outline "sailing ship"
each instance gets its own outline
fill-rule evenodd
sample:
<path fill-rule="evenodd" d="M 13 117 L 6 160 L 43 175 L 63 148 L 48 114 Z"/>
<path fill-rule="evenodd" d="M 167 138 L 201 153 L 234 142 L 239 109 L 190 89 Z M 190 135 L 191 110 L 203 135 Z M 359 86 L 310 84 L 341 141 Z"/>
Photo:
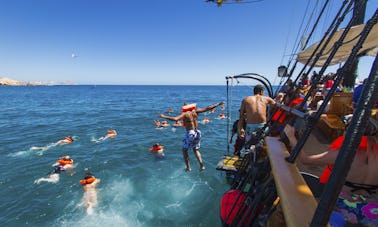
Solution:
<path fill-rule="evenodd" d="M 304 74 L 309 75 L 315 66 L 321 68 L 311 81 L 313 85 L 306 89 L 302 102 L 295 108 L 289 105 L 295 97 L 285 97 L 288 101 L 276 105 L 279 107 L 271 113 L 268 121 L 261 130 L 257 130 L 251 141 L 247 141 L 240 156 L 229 155 L 229 151 L 219 163 L 217 169 L 221 170 L 226 172 L 231 185 L 230 189 L 224 194 L 220 202 L 220 215 L 223 226 L 265 226 L 273 213 L 278 209 L 283 213 L 285 224 L 289 226 L 326 226 L 334 222 L 333 208 L 344 184 L 345 180 L 370 117 L 378 109 L 374 109 L 378 95 L 378 25 L 378 7 L 365 24 L 354 26 L 359 18 L 358 13 L 352 15 L 344 28 L 340 30 L 340 26 L 353 7 L 356 12 L 364 10 L 362 2 L 367 1 L 352 1 L 344 0 L 324 36 L 322 40 L 303 50 L 298 54 L 295 63 L 291 68 L 284 66 L 279 67 L 280 74 L 286 85 L 289 80 L 293 81 L 292 88 L 299 92 Z M 309 173 L 301 172 L 295 161 L 302 149 L 307 146 L 319 148 L 328 146 L 330 141 L 324 142 L 325 135 L 332 135 L 336 137 L 345 133 L 345 137 L 328 183 L 324 185 L 319 184 L 318 176 Z M 337 88 L 343 79 L 348 77 L 352 66 L 360 56 L 373 55 L 374 59 L 360 99 L 355 109 L 348 109 L 350 102 L 350 94 L 339 98 Z M 272 133 L 277 127 L 277 121 L 273 121 L 272 116 L 278 111 L 282 114 L 290 114 L 291 120 L 287 123 L 294 124 L 301 121 L 302 129 L 297 144 L 289 150 L 285 143 L 285 133 L 276 134 Z M 314 96 L 328 67 L 333 64 L 342 64 L 334 75 L 334 83 L 323 97 L 323 102 L 314 110 L 307 111 L 306 105 Z M 234 82 L 243 79 L 251 79 L 263 84 L 271 97 L 275 95 L 269 80 L 256 73 L 248 73 L 240 75 L 227 76 L 227 116 L 229 120 L 231 111 L 233 97 L 229 93 Z M 345 128 L 340 115 L 348 113 L 354 113 L 349 126 Z M 334 109 L 343 110 L 331 120 L 332 112 L 325 112 L 329 102 Z M 298 63 L 303 63 L 303 68 L 295 79 L 293 72 Z M 318 18 L 320 18 L 328 2 L 327 0 Z M 217 5 L 221 6 L 224 0 L 216 0 Z"/>

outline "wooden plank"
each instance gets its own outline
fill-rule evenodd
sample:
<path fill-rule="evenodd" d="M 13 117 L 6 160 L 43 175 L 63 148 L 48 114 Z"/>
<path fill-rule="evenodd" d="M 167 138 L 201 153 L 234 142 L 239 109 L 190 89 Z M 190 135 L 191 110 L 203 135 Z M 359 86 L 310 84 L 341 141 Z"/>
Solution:
<path fill-rule="evenodd" d="M 281 200 L 281 204 L 287 226 L 299 227 L 308 226 L 311 222 L 317 206 L 317 202 L 308 186 L 304 180 L 295 164 L 289 163 L 284 159 L 290 155 L 284 144 L 275 137 L 266 137 L 265 140 L 275 182 L 278 194 Z"/>
<path fill-rule="evenodd" d="M 241 162 L 242 164 L 243 159 L 244 158 L 236 156 L 232 156 L 224 155 L 222 159 L 217 165 L 216 169 L 218 170 L 229 171 L 236 171 L 240 168 Z"/>

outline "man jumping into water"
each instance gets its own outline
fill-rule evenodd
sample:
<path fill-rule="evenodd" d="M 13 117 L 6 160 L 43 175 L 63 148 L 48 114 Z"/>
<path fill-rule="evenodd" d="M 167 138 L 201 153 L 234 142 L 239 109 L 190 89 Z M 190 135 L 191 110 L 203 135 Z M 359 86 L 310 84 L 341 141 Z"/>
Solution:
<path fill-rule="evenodd" d="M 205 169 L 201 155 L 199 151 L 200 146 L 201 132 L 198 128 L 198 114 L 209 111 L 209 110 L 214 109 L 218 106 L 225 103 L 222 101 L 204 108 L 196 108 L 195 104 L 184 105 L 182 109 L 182 113 L 175 117 L 168 116 L 161 114 L 158 116 L 173 121 L 183 120 L 183 125 L 186 129 L 186 134 L 183 140 L 183 155 L 186 166 L 185 171 L 189 172 L 191 170 L 189 161 L 188 150 L 192 149 L 200 165 L 200 171 L 206 170 Z"/>

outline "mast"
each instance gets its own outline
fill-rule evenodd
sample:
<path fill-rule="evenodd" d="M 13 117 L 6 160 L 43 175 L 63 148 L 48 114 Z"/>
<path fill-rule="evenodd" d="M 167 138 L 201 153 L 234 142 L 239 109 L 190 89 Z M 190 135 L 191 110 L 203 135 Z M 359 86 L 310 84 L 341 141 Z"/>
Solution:
<path fill-rule="evenodd" d="M 354 0 L 353 17 L 355 17 L 354 23 L 351 25 L 354 26 L 359 25 L 364 23 L 365 16 L 367 3 L 367 0 Z M 358 75 L 358 70 L 359 58 L 356 58 L 356 59 L 352 64 L 349 71 L 345 74 L 349 77 L 345 77 L 343 81 L 343 86 L 353 88 L 355 84 L 355 81 Z"/>

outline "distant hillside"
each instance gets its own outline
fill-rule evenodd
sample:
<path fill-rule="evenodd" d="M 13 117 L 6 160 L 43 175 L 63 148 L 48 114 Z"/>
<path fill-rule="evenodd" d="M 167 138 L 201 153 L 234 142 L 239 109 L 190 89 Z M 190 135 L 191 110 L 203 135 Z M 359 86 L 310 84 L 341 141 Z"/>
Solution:
<path fill-rule="evenodd" d="M 0 77 L 0 85 L 18 86 L 23 85 L 24 83 L 20 81 L 4 77 Z"/>
<path fill-rule="evenodd" d="M 76 84 L 72 82 L 58 82 L 42 82 L 36 81 L 30 82 L 20 81 L 4 77 L 0 77 L 0 86 L 30 86 L 47 85 L 72 85 Z"/>

